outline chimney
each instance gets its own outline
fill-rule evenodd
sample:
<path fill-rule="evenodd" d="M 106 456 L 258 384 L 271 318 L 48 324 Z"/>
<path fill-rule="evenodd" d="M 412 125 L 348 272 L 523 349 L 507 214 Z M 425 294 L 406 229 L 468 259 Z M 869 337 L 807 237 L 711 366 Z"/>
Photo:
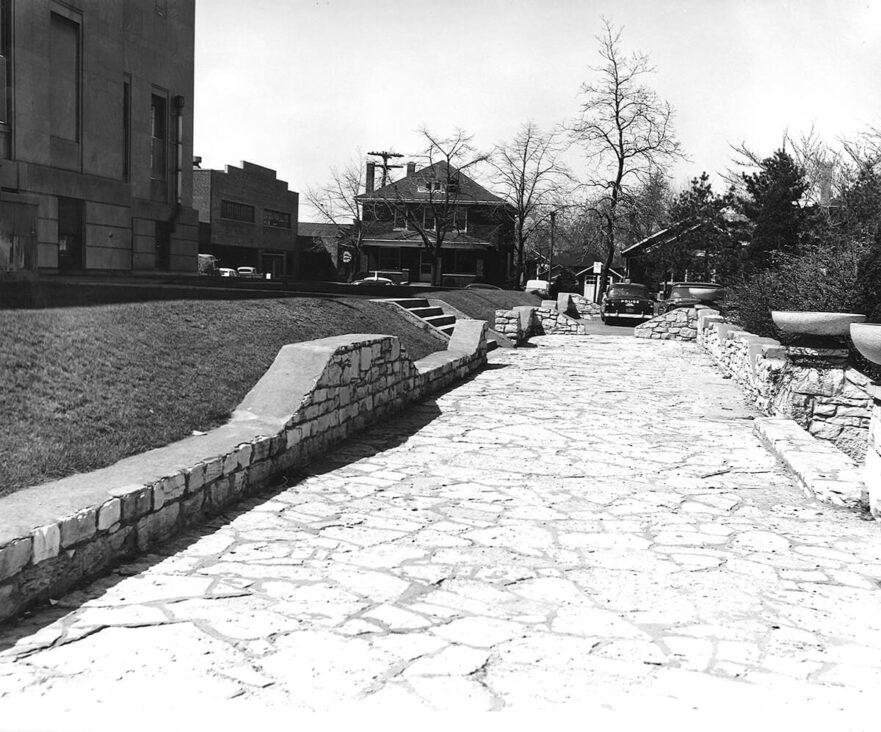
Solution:
<path fill-rule="evenodd" d="M 416 163 L 411 161 L 412 162 L 408 162 L 406 166 L 407 176 L 410 176 L 414 174 L 416 170 Z"/>
<path fill-rule="evenodd" d="M 366 173 L 365 192 L 369 193 L 373 192 L 374 188 L 375 174 L 375 162 L 368 161 L 366 165 Z"/>

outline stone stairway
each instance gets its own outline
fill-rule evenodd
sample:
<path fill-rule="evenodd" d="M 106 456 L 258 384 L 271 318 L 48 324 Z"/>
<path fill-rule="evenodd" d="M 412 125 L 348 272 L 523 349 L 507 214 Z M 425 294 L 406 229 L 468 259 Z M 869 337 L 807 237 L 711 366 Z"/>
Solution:
<path fill-rule="evenodd" d="M 443 307 L 431 304 L 426 298 L 399 298 L 392 301 L 412 314 L 438 330 L 447 336 L 452 336 L 456 321 L 456 315 L 451 313 L 445 313 Z M 488 350 L 494 350 L 498 344 L 492 340 L 488 340 Z"/>
<path fill-rule="evenodd" d="M 423 298 L 404 298 L 392 300 L 411 313 L 439 330 L 448 336 L 452 335 L 455 326 L 456 318 L 454 315 L 449 315 L 445 314 L 442 308 L 430 305 L 427 299 Z"/>

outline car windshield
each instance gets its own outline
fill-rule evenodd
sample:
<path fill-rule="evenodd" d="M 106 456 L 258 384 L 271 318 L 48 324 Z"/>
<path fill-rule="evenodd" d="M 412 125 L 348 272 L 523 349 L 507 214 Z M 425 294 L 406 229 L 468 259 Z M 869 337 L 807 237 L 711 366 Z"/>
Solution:
<path fill-rule="evenodd" d="M 608 294 L 609 297 L 647 297 L 647 290 L 644 285 L 632 284 L 616 284 L 611 287 Z"/>

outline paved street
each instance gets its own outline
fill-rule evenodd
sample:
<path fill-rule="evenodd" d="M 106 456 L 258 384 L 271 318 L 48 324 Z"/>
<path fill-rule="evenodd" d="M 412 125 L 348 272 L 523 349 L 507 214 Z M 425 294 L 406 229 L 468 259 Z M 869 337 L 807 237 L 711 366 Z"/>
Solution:
<path fill-rule="evenodd" d="M 821 714 L 845 708 L 850 724 L 860 729 L 881 688 L 881 526 L 806 498 L 752 434 L 752 412 L 693 344 L 593 335 L 534 339 L 535 347 L 494 353 L 492 366 L 469 382 L 338 448 L 297 483 L 177 540 L 166 552 L 129 565 L 0 634 L 0 728 L 29 711 L 124 707 L 128 711 L 221 706 L 225 709 L 382 710 L 383 715 L 424 709 L 532 711 L 565 703 L 600 712 L 638 708 L 673 716 L 695 709 L 741 711 L 747 708 Z"/>

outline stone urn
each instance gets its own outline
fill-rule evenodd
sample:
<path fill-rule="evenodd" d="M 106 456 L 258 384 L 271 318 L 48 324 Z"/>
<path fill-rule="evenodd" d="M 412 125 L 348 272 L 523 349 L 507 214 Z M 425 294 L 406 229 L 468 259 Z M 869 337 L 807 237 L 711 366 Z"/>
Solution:
<path fill-rule="evenodd" d="M 876 364 L 881 364 L 881 324 L 875 323 L 853 323 L 850 327 L 850 335 L 856 349 L 869 361 Z"/>
<path fill-rule="evenodd" d="M 866 318 L 865 314 L 811 311 L 806 312 L 790 311 L 772 311 L 771 315 L 774 323 L 780 330 L 791 334 L 821 336 L 846 336 L 852 323 L 862 323 Z"/>

